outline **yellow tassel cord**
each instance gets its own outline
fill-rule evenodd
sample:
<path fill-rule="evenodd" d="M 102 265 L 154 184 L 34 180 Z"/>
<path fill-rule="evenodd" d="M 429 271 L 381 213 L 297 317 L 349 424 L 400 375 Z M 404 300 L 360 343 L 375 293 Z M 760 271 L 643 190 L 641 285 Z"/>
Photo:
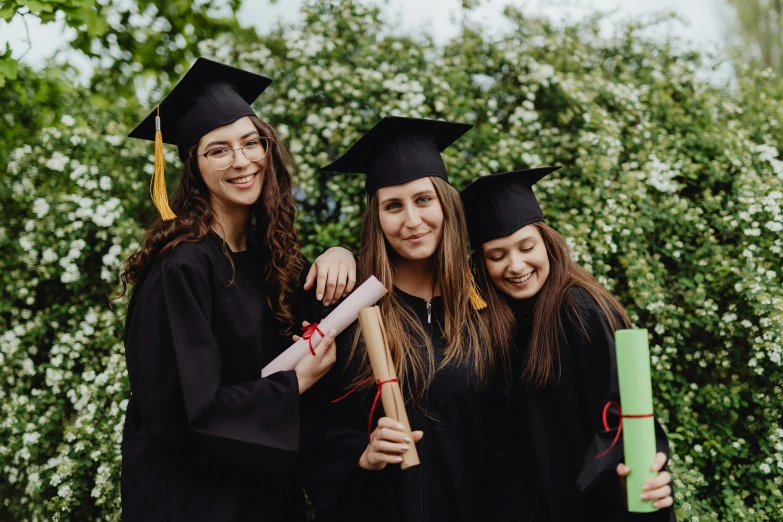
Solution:
<path fill-rule="evenodd" d="M 155 153 L 154 174 L 150 186 L 150 193 L 153 203 L 157 209 L 161 216 L 162 220 L 167 221 L 177 218 L 169 206 L 167 192 L 164 175 L 165 160 L 164 159 L 162 138 L 159 113 L 159 106 L 158 108 L 158 114 L 155 119 L 156 126 L 155 141 Z"/>
<path fill-rule="evenodd" d="M 487 307 L 487 303 L 483 299 L 481 296 L 478 288 L 471 272 L 469 272 L 470 279 L 471 285 L 470 297 L 471 303 L 475 310 L 481 310 Z"/>

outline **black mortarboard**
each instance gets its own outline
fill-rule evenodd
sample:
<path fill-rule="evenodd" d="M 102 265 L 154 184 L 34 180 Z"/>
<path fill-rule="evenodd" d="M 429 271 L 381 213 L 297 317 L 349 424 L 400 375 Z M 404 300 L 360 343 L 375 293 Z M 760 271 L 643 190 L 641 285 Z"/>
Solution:
<path fill-rule="evenodd" d="M 177 145 L 180 159 L 185 160 L 189 148 L 197 143 L 207 133 L 219 127 L 233 123 L 243 117 L 256 115 L 250 105 L 267 87 L 272 81 L 268 78 L 204 58 L 199 58 L 164 100 L 130 133 L 128 137 L 156 141 L 155 158 L 155 172 L 152 182 L 152 199 L 165 221 L 176 217 L 168 206 L 163 170 L 163 156 L 162 143 Z"/>
<path fill-rule="evenodd" d="M 366 173 L 365 187 L 368 194 L 374 193 L 378 188 L 405 183 L 422 177 L 435 176 L 448 181 L 447 171 L 440 153 L 473 127 L 466 124 L 424 119 L 397 117 L 385 117 L 361 138 L 337 160 L 321 169 L 325 171 Z"/>
<path fill-rule="evenodd" d="M 538 168 L 493 174 L 479 178 L 462 191 L 461 195 L 464 205 L 471 243 L 474 249 L 480 249 L 483 243 L 501 237 L 507 236 L 532 223 L 544 221 L 543 214 L 532 188 L 535 183 L 550 173 L 561 168 L 561 166 L 549 166 Z"/>
<path fill-rule="evenodd" d="M 198 58 L 191 68 L 159 105 L 163 143 L 178 145 L 180 159 L 184 160 L 188 149 L 207 133 L 219 127 L 230 124 L 243 117 L 256 115 L 250 105 L 270 84 L 271 80 L 262 76 L 204 58 Z M 153 141 L 156 130 L 155 119 L 159 112 L 155 109 L 129 134 L 129 137 Z"/>

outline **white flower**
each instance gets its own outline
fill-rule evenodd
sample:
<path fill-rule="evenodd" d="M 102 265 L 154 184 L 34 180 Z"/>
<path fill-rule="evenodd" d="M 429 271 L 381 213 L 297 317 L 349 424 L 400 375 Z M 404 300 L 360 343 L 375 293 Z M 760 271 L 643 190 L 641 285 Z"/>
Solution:
<path fill-rule="evenodd" d="M 765 224 L 765 225 L 770 231 L 777 232 L 783 230 L 783 223 L 776 221 L 770 221 Z"/>
<path fill-rule="evenodd" d="M 69 263 L 64 266 L 65 270 L 60 278 L 63 283 L 68 283 L 73 282 L 79 279 L 80 275 L 79 269 L 74 263 Z"/>
<path fill-rule="evenodd" d="M 87 175 L 89 168 L 85 165 L 79 164 L 77 161 L 75 165 L 72 161 L 71 166 L 70 178 L 75 181 L 77 181 L 82 178 L 86 173 Z"/>
<path fill-rule="evenodd" d="M 32 250 L 34 246 L 34 244 L 32 240 L 29 236 L 21 236 L 19 239 L 19 243 L 23 250 L 28 251 Z"/>
<path fill-rule="evenodd" d="M 771 472 L 771 469 L 768 463 L 763 463 L 759 465 L 759 468 L 763 473 L 768 474 Z"/>
<path fill-rule="evenodd" d="M 24 158 L 24 156 L 32 152 L 32 147 L 27 144 L 23 146 L 14 150 L 12 154 L 13 160 L 17 162 Z"/>
<path fill-rule="evenodd" d="M 34 201 L 33 207 L 33 212 L 39 219 L 44 217 L 48 212 L 50 207 L 47 201 L 43 198 L 39 198 Z"/>
<path fill-rule="evenodd" d="M 92 221 L 96 224 L 103 227 L 110 227 L 120 215 L 122 211 L 119 199 L 115 198 L 112 198 L 105 203 L 99 204 L 96 208 L 94 213 L 92 216 Z"/>
<path fill-rule="evenodd" d="M 32 376 L 35 375 L 35 366 L 33 362 L 30 358 L 25 358 L 25 359 L 22 364 L 22 370 L 24 374 Z"/>
<path fill-rule="evenodd" d="M 59 496 L 66 500 L 70 500 L 72 495 L 72 491 L 69 485 L 65 484 L 58 489 L 58 496 Z"/>
<path fill-rule="evenodd" d="M 72 116 L 68 115 L 63 115 L 60 121 L 63 124 L 69 127 L 73 126 L 74 125 L 76 121 Z"/>
<path fill-rule="evenodd" d="M 110 136 L 105 136 L 105 140 L 109 143 L 114 146 L 118 146 L 124 141 L 124 137 L 120 135 L 108 135 Z"/>
<path fill-rule="evenodd" d="M 23 433 L 22 438 L 23 444 L 28 445 L 33 445 L 38 442 L 40 438 L 40 434 L 36 432 L 30 433 Z"/>
<path fill-rule="evenodd" d="M 645 170 L 647 174 L 646 181 L 659 191 L 669 193 L 677 192 L 680 186 L 673 180 L 679 173 L 667 163 L 660 161 L 655 154 L 651 154 L 650 159 L 645 166 Z"/>
<path fill-rule="evenodd" d="M 45 164 L 49 169 L 61 172 L 63 171 L 65 167 L 70 161 L 68 157 L 63 154 L 59 152 L 54 152 L 51 158 L 47 160 Z"/>
<path fill-rule="evenodd" d="M 778 150 L 774 147 L 765 144 L 756 146 L 756 152 L 758 152 L 760 160 L 769 162 L 773 160 L 779 156 Z"/>
<path fill-rule="evenodd" d="M 58 258 L 58 256 L 56 252 L 50 248 L 48 248 L 42 252 L 42 261 L 45 263 L 51 263 L 55 262 Z"/>

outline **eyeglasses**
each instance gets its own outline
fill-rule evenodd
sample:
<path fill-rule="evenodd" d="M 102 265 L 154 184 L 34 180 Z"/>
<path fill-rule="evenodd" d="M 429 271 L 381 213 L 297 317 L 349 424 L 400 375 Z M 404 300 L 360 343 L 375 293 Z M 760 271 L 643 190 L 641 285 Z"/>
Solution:
<path fill-rule="evenodd" d="M 231 149 L 227 147 L 219 147 L 208 151 L 196 157 L 200 157 L 205 156 L 210 165 L 216 170 L 225 170 L 231 167 L 235 159 L 235 152 L 240 149 L 247 160 L 253 162 L 262 160 L 267 155 L 269 148 L 269 137 L 260 137 L 254 138 L 247 142 L 243 147 L 235 149 Z"/>

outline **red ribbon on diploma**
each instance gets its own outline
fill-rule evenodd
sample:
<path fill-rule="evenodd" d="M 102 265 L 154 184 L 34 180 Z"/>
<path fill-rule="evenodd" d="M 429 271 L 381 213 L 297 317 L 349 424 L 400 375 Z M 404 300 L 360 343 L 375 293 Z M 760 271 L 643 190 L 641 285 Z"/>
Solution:
<path fill-rule="evenodd" d="M 370 439 L 372 422 L 377 404 L 382 392 L 382 386 L 387 383 L 398 382 L 398 378 L 394 378 L 384 381 L 377 381 L 377 389 L 370 412 L 368 422 L 368 439 Z M 374 377 L 370 377 L 363 380 L 358 383 L 350 390 L 347 393 L 340 397 L 331 401 L 331 403 L 336 403 L 346 398 L 363 385 Z"/>
<path fill-rule="evenodd" d="M 316 355 L 315 351 L 312 345 L 312 337 L 314 332 L 318 332 L 322 337 L 325 337 L 324 333 L 320 330 L 317 323 L 312 323 L 305 327 L 302 327 L 303 334 L 301 338 L 308 341 L 310 352 L 314 356 Z"/>
<path fill-rule="evenodd" d="M 615 405 L 617 409 L 619 417 L 619 421 L 615 437 L 610 446 L 602 453 L 596 456 L 596 458 L 601 458 L 605 456 L 613 449 L 620 437 L 622 430 L 622 426 L 623 418 L 646 418 L 653 417 L 653 414 L 625 415 L 622 414 L 621 407 L 619 403 L 615 401 L 610 401 L 605 404 L 602 414 L 602 419 L 605 431 L 609 431 L 610 429 L 607 418 L 607 414 L 610 406 Z"/>
<path fill-rule="evenodd" d="M 394 378 L 384 381 L 377 381 L 377 391 L 372 404 L 368 421 L 368 441 L 371 436 L 371 431 L 372 421 L 377 404 L 378 401 L 381 396 L 382 388 L 383 384 L 394 382 L 398 382 L 398 378 Z"/>

